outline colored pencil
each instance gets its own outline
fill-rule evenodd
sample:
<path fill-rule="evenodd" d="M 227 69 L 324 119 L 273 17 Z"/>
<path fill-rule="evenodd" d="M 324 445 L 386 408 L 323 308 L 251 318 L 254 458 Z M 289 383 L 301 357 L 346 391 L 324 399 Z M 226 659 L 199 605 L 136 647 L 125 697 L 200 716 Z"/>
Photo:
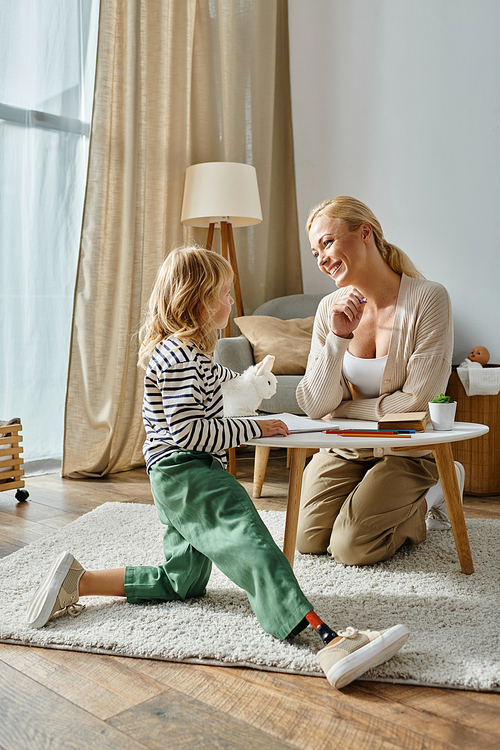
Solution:
<path fill-rule="evenodd" d="M 360 430 L 351 429 L 349 430 L 325 430 L 326 434 L 333 434 L 343 436 L 362 436 L 371 437 L 369 436 L 378 437 L 411 437 L 411 432 L 391 431 L 365 430 L 360 429 Z"/>
<path fill-rule="evenodd" d="M 380 433 L 377 434 L 373 433 L 369 433 L 350 431 L 348 432 L 341 432 L 336 434 L 342 437 L 363 437 L 367 438 L 371 437 L 394 438 L 410 438 L 413 436 L 409 434 L 402 434 Z"/>
<path fill-rule="evenodd" d="M 345 432 L 337 433 L 339 436 L 346 437 L 363 437 L 370 438 L 368 437 L 399 438 L 410 438 L 413 436 L 410 434 L 403 434 L 393 433 L 395 434 L 387 433 L 377 433 L 379 434 L 372 433 L 365 433 L 363 432 L 359 433 L 354 431 Z"/>

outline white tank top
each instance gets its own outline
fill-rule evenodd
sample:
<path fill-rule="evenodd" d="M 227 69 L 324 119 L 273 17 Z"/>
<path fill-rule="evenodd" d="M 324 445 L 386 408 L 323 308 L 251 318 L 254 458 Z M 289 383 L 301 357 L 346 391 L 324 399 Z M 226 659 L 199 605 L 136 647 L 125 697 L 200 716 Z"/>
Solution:
<path fill-rule="evenodd" d="M 353 356 L 349 351 L 346 351 L 343 360 L 343 372 L 346 378 L 351 384 L 355 394 L 355 398 L 374 398 L 380 396 L 380 389 L 387 356 L 376 358 L 366 359 Z"/>

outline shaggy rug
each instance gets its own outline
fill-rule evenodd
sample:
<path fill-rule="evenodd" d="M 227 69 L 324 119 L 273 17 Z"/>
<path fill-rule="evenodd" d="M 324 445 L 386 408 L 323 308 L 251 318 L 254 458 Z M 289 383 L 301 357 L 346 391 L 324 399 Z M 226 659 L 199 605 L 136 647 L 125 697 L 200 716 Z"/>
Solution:
<path fill-rule="evenodd" d="M 205 596 L 185 602 L 128 604 L 122 599 L 86 598 L 86 609 L 77 617 L 62 616 L 50 621 L 46 627 L 36 631 L 23 621 L 30 598 L 54 558 L 62 549 L 69 549 L 86 568 L 95 569 L 162 562 L 162 528 L 153 505 L 108 502 L 70 524 L 0 561 L 0 640 L 4 642 L 165 660 L 236 666 L 322 676 L 316 656 L 322 642 L 310 628 L 296 637 L 281 643 L 261 630 L 244 593 L 215 568 Z M 324 556 L 296 556 L 294 567 L 299 583 L 320 616 L 334 628 L 356 627 L 378 629 L 401 622 L 409 627 L 411 636 L 401 651 L 390 661 L 366 674 L 366 679 L 487 691 L 500 691 L 500 520 L 467 520 L 467 524 L 476 572 L 469 577 L 461 573 L 451 531 L 430 531 L 426 542 L 417 548 L 405 548 L 389 561 L 368 567 L 345 567 Z M 283 542 L 284 512 L 260 511 L 279 546 Z"/>

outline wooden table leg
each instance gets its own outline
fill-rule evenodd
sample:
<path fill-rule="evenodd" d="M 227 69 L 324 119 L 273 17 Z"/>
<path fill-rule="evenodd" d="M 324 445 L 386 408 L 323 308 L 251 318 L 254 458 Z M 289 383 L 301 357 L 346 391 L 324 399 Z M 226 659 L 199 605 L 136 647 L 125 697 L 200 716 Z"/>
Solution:
<path fill-rule="evenodd" d="M 454 537 L 462 572 L 466 574 L 472 574 L 474 570 L 463 510 L 453 457 L 451 443 L 433 444 L 432 448 L 435 458 Z"/>
<path fill-rule="evenodd" d="M 270 447 L 257 445 L 255 448 L 254 463 L 253 486 L 253 498 L 260 498 L 268 462 L 270 451 Z"/>
<path fill-rule="evenodd" d="M 287 510 L 286 515 L 283 551 L 293 568 L 299 511 L 302 481 L 302 477 L 305 465 L 307 450 L 306 448 L 291 448 L 291 456 Z"/>
<path fill-rule="evenodd" d="M 233 475 L 236 479 L 236 463 L 235 448 L 232 448 L 228 449 L 228 469 L 229 473 Z"/>

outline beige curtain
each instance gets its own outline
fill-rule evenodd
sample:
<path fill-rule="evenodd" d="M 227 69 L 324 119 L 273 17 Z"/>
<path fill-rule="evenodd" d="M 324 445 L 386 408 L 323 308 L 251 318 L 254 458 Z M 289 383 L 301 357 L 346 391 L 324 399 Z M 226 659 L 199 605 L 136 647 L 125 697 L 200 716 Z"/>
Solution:
<path fill-rule="evenodd" d="M 144 435 L 141 416 L 143 372 L 137 368 L 137 333 L 157 269 L 172 246 L 195 240 L 202 244 L 207 240 L 203 230 L 183 229 L 180 220 L 184 175 L 188 165 L 208 161 L 233 161 L 251 163 L 257 168 L 264 222 L 254 227 L 235 229 L 235 241 L 245 309 L 248 314 L 269 298 L 302 292 L 295 193 L 288 55 L 287 0 L 101 0 L 94 112 L 92 125 L 89 167 L 75 298 L 66 405 L 63 463 L 63 475 L 100 476 L 141 465 Z"/>

